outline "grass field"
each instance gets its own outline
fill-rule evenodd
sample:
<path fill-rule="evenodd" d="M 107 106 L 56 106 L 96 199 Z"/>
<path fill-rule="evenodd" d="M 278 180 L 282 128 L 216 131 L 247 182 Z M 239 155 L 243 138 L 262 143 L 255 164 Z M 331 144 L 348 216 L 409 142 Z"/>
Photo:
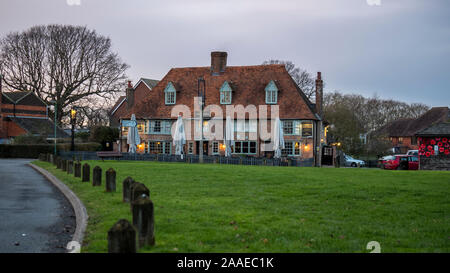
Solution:
<path fill-rule="evenodd" d="M 375 169 L 350 169 L 247 166 L 148 162 L 88 161 L 92 168 L 97 165 L 103 169 L 102 187 L 95 187 L 57 169 L 49 163 L 37 161 L 33 163 L 50 171 L 69 186 L 80 198 L 88 210 L 89 220 L 85 241 L 82 248 L 82 252 L 107 252 L 107 231 L 118 219 L 125 218 L 131 221 L 130 206 L 122 202 L 122 182 L 128 175 L 145 184 L 151 190 L 151 198 L 155 205 L 155 229 L 156 245 L 139 250 L 145 252 L 369 252 L 366 248 L 368 241 L 379 241 L 382 252 L 450 252 L 450 172 L 428 171 L 390 171 Z M 111 167 L 117 171 L 117 193 L 105 193 L 104 171 Z"/>

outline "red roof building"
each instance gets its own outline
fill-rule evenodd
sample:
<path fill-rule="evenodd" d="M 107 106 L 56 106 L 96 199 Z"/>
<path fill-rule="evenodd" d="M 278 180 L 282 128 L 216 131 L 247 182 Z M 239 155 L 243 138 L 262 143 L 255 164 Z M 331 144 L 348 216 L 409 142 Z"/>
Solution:
<path fill-rule="evenodd" d="M 234 120 L 235 142 L 233 146 L 233 154 L 253 156 L 273 156 L 273 151 L 263 148 L 272 138 L 261 139 L 260 135 L 263 124 L 261 118 L 265 112 L 269 122 L 266 129 L 270 134 L 271 122 L 275 121 L 272 116 L 278 107 L 279 117 L 283 124 L 285 147 L 282 154 L 287 157 L 294 157 L 302 159 L 312 159 L 319 156 L 323 140 L 323 129 L 321 113 L 323 94 L 323 82 L 319 71 L 316 82 L 316 103 L 312 103 L 304 94 L 291 77 L 283 65 L 227 66 L 227 52 L 211 52 L 211 66 L 199 67 L 173 68 L 160 80 L 144 98 L 134 99 L 134 105 L 120 114 L 120 119 L 129 119 L 133 113 L 139 121 L 141 138 L 143 143 L 138 150 L 143 153 L 174 153 L 172 142 L 171 128 L 180 113 L 185 121 L 187 137 L 186 154 L 199 154 L 199 140 L 196 136 L 195 122 L 186 122 L 196 120 L 199 114 L 195 107 L 195 99 L 198 95 L 199 83 L 204 83 L 205 94 L 204 131 L 211 137 L 205 140 L 203 152 L 208 155 L 224 155 L 223 131 L 216 134 L 214 127 L 210 124 L 220 119 L 224 129 L 227 114 Z M 244 107 L 244 113 L 229 113 L 230 107 L 238 108 L 239 104 Z M 126 138 L 127 128 L 122 128 L 122 139 Z M 254 108 L 257 118 L 249 113 Z M 125 140 L 121 151 L 126 150 Z"/>

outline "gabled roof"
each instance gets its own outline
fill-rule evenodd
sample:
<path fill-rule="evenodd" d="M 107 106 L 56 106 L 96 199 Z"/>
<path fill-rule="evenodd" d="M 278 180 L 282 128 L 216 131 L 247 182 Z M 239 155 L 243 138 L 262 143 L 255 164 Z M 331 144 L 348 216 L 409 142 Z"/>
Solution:
<path fill-rule="evenodd" d="M 226 105 L 220 105 L 220 89 L 225 81 L 229 83 L 233 91 L 232 105 L 254 105 L 258 108 L 259 105 L 267 105 L 265 101 L 265 87 L 273 80 L 276 84 L 279 90 L 278 99 L 278 105 L 280 105 L 280 118 L 298 118 L 314 120 L 321 119 L 315 113 L 310 102 L 295 83 L 285 68 L 284 64 L 276 64 L 274 65 L 236 66 L 227 66 L 224 72 L 217 75 L 211 75 L 211 67 L 198 67 L 172 68 L 158 84 L 153 89 L 146 99 L 139 102 L 132 107 L 123 118 L 129 118 L 132 113 L 136 114 L 136 118 L 166 118 L 171 116 L 171 111 L 174 105 L 165 105 L 164 94 L 164 90 L 169 82 L 173 82 L 176 87 L 177 92 L 176 99 L 176 105 L 183 104 L 187 106 L 193 111 L 194 97 L 197 96 L 198 78 L 203 76 L 206 86 L 206 105 L 210 105 L 215 104 L 221 106 L 225 116 L 226 110 Z M 270 118 L 270 108 L 268 107 L 268 115 Z"/>
<path fill-rule="evenodd" d="M 110 115 L 113 115 L 117 110 L 126 100 L 126 96 L 121 96 L 116 102 L 114 106 L 112 107 L 110 111 Z"/>
<path fill-rule="evenodd" d="M 433 107 L 428 111 L 418 118 L 414 119 L 408 118 L 396 120 L 387 124 L 378 130 L 377 129 L 377 134 L 384 134 L 393 137 L 413 136 L 420 131 L 434 124 L 447 121 L 449 119 L 450 111 L 448 107 Z"/>
<path fill-rule="evenodd" d="M 48 138 L 54 138 L 54 124 L 51 120 L 47 118 L 25 117 L 15 117 L 9 116 L 10 119 L 19 126 L 29 133 L 35 135 L 42 135 Z M 63 138 L 70 137 L 63 130 L 57 127 L 57 138 Z"/>
<path fill-rule="evenodd" d="M 139 78 L 141 79 L 137 82 L 133 88 L 135 88 L 142 82 L 151 90 L 157 85 L 159 81 L 158 80 L 143 78 Z"/>
<path fill-rule="evenodd" d="M 30 94 L 32 92 L 24 91 L 14 91 L 12 92 L 5 92 L 1 93 L 6 96 L 5 97 L 9 99 L 12 103 L 16 103 L 17 102 L 24 97 Z"/>
<path fill-rule="evenodd" d="M 20 103 L 22 100 L 27 100 L 28 98 L 28 101 L 24 103 L 21 103 L 26 105 L 30 103 L 30 99 L 32 100 L 36 100 L 32 103 L 37 103 L 35 102 L 41 103 L 46 106 L 47 104 L 33 92 L 29 91 L 13 91 L 11 92 L 2 92 L 3 97 L 7 98 L 11 103 L 16 104 Z M 4 103 L 3 99 L 1 103 Z M 29 97 L 32 96 L 34 97 Z"/>

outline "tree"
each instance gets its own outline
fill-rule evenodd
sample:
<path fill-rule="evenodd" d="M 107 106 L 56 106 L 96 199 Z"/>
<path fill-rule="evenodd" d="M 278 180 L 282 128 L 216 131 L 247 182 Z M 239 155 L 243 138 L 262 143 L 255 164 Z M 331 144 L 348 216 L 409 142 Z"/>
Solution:
<path fill-rule="evenodd" d="M 288 73 L 290 74 L 294 81 L 303 92 L 306 96 L 306 97 L 312 101 L 315 97 L 315 81 L 309 72 L 303 69 L 296 67 L 294 63 L 290 61 L 273 60 L 270 60 L 263 62 L 263 65 L 274 64 L 284 64 Z"/>
<path fill-rule="evenodd" d="M 4 81 L 9 90 L 32 91 L 50 105 L 50 101 L 56 101 L 57 109 L 57 122 L 61 122 L 69 113 L 71 107 L 83 101 L 108 100 L 115 98 L 115 94 L 119 92 L 126 80 L 125 72 L 128 67 L 116 54 L 111 51 L 111 40 L 98 34 L 94 31 L 81 26 L 59 25 L 50 25 L 46 26 L 35 26 L 23 32 L 12 32 L 0 40 L 0 71 L 4 76 Z"/>

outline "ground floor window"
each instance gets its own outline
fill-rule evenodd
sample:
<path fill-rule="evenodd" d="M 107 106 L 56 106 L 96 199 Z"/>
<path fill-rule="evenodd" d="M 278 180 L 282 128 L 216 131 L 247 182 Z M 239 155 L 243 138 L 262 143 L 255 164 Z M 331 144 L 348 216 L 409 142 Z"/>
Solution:
<path fill-rule="evenodd" d="M 189 142 L 188 145 L 188 154 L 193 154 L 194 143 L 193 142 Z"/>
<path fill-rule="evenodd" d="M 301 145 L 300 142 L 297 142 L 285 141 L 285 147 L 286 148 L 282 149 L 282 155 L 285 156 L 297 156 L 301 155 L 301 148 L 300 150 Z"/>
<path fill-rule="evenodd" d="M 171 146 L 172 146 L 171 142 L 153 141 L 149 141 L 148 146 L 149 144 L 149 153 L 156 154 L 171 154 Z"/>
<path fill-rule="evenodd" d="M 257 146 L 255 141 L 236 141 L 234 147 L 234 153 L 239 154 L 256 154 L 256 146 Z"/>
<path fill-rule="evenodd" d="M 214 143 L 213 141 L 212 148 L 212 153 L 215 154 L 219 154 L 219 142 L 215 141 Z"/>

